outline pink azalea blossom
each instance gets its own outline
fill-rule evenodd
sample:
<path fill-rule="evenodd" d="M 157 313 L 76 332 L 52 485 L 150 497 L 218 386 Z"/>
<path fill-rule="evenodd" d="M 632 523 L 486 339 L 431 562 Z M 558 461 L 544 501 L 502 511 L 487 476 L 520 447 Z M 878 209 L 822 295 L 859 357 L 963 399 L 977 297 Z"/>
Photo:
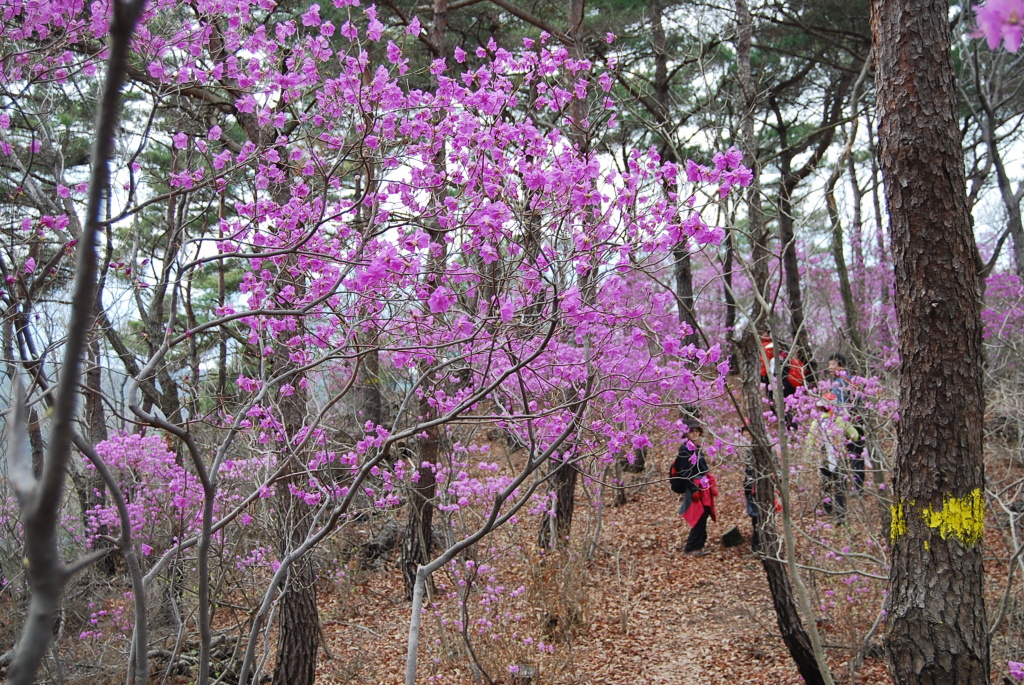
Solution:
<path fill-rule="evenodd" d="M 1002 43 L 1009 52 L 1015 53 L 1020 49 L 1024 32 L 1024 0 L 988 0 L 984 5 L 975 5 L 974 9 L 978 25 L 978 30 L 974 37 L 985 37 L 990 48 L 994 50 Z"/>
<path fill-rule="evenodd" d="M 312 4 L 307 12 L 302 15 L 302 22 L 304 26 L 317 26 L 321 23 L 321 19 L 319 15 L 320 6 L 317 4 Z"/>
<path fill-rule="evenodd" d="M 443 313 L 447 312 L 456 299 L 456 295 L 443 286 L 437 286 L 428 299 L 428 305 L 431 312 L 437 314 Z"/>

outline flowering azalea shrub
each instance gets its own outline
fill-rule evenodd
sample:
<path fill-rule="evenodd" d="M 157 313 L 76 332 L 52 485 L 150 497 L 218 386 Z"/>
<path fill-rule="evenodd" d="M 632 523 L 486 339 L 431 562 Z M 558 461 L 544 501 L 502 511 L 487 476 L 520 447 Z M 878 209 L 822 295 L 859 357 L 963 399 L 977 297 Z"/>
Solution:
<path fill-rule="evenodd" d="M 721 393 L 728 366 L 718 344 L 691 345 L 667 282 L 678 246 L 696 250 L 721 243 L 725 231 L 704 218 L 752 180 L 736 149 L 723 150 L 706 163 L 665 161 L 653 150 L 632 150 L 617 166 L 598 152 L 601 133 L 617 128 L 612 75 L 543 35 L 513 50 L 494 42 L 423 63 L 409 47 L 427 32 L 411 17 L 403 33 L 385 30 L 375 8 L 343 0 L 294 12 L 270 2 L 206 2 L 193 13 L 172 2 L 150 2 L 133 41 L 123 132 L 115 151 L 107 288 L 100 298 L 121 298 L 105 327 L 130 379 L 122 400 L 148 434 L 122 434 L 96 446 L 122 492 L 147 584 L 175 575 L 171 584 L 196 589 L 199 625 L 211 620 L 210 587 L 238 600 L 260 582 L 271 600 L 303 543 L 331 535 L 358 516 L 384 516 L 402 507 L 423 478 L 437 484 L 431 502 L 453 542 L 483 526 L 492 507 L 512 522 L 518 510 L 554 513 L 555 497 L 536 474 L 569 461 L 593 478 L 609 463 L 647 446 L 654 428 L 675 425 L 679 408 Z M 86 188 L 76 167 L 44 164 L 86 137 L 53 113 L 100 73 L 110 6 L 5 5 L 3 83 L 10 90 L 51 94 L 0 119 L 0 154 L 12 165 L 35 169 L 24 181 L 30 202 L 16 226 L 46 256 L 25 256 L 8 286 L 24 287 L 65 276 Z M 121 514 L 109 499 L 82 512 L 90 545 L 118 533 Z M 473 434 L 482 428 L 526 446 L 526 457 L 500 465 Z M 371 386 L 385 397 L 377 414 L 366 410 Z M 261 625 L 255 621 L 241 629 L 255 646 Z M 428 458 L 418 454 L 435 440 L 447 447 Z"/>
<path fill-rule="evenodd" d="M 144 556 L 149 556 L 156 549 L 161 552 L 171 545 L 175 537 L 195 531 L 202 499 L 202 492 L 195 477 L 181 466 L 179 457 L 168 449 L 164 438 L 158 435 L 144 436 L 135 433 L 122 435 L 96 445 L 96 450 L 113 473 L 124 495 L 132 531 Z M 103 529 L 114 535 L 120 527 L 119 511 L 109 504 L 100 504 L 86 510 L 84 514 L 87 523 L 88 545 L 95 545 L 95 537 Z M 86 462 L 86 469 L 95 470 L 91 463 Z"/>

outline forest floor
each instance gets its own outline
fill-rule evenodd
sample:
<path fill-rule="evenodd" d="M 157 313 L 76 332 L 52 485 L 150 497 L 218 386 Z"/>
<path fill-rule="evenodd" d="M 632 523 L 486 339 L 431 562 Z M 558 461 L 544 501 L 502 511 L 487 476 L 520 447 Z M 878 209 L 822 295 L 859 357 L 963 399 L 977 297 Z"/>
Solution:
<path fill-rule="evenodd" d="M 762 563 L 749 551 L 750 523 L 743 506 L 740 473 L 722 473 L 719 522 L 709 524 L 709 555 L 688 558 L 681 552 L 689 528 L 676 514 L 675 496 L 665 486 L 653 487 L 608 515 L 608 545 L 619 545 L 632 557 L 635 574 L 633 594 L 637 597 L 629 618 L 627 639 L 614 621 L 597 621 L 578 649 L 579 662 L 588 665 L 580 682 L 702 684 L 706 683 L 793 684 L 803 683 L 780 637 Z M 855 677 L 858 684 L 871 685 L 891 682 L 884 663 L 867 659 Z M 721 546 L 721 535 L 735 525 L 748 540 L 741 546 L 728 548 Z M 831 663 L 836 682 L 846 682 L 843 671 L 849 667 L 839 658 Z M 600 614 L 614 620 L 614 611 Z"/>
<path fill-rule="evenodd" d="M 604 508 L 597 548 L 586 564 L 586 580 L 576 627 L 552 639 L 554 654 L 524 654 L 523 650 L 500 653 L 495 634 L 477 638 L 476 655 L 488 675 L 469 665 L 468 650 L 427 613 L 424 618 L 417 683 L 574 683 L 708 685 L 731 683 L 787 685 L 803 682 L 780 639 L 763 567 L 749 549 L 750 522 L 744 511 L 741 468 L 722 463 L 718 469 L 720 491 L 718 523 L 709 523 L 708 555 L 690 558 L 681 553 L 689 528 L 677 514 L 678 500 L 662 479 L 634 490 L 625 506 Z M 323 603 L 324 628 L 332 658 L 321 660 L 318 681 L 334 683 L 403 683 L 410 605 L 404 601 L 400 577 L 390 561 L 386 572 L 373 573 L 350 592 L 360 599 L 328 594 Z M 836 683 L 882 684 L 891 682 L 883 661 L 867 658 L 852 681 L 847 660 L 852 654 L 834 648 L 829 654 Z M 508 666 L 522 662 L 540 669 L 534 680 L 514 679 Z M 737 525 L 747 540 L 740 547 L 722 547 L 721 534 Z M 512 572 L 527 584 L 536 560 L 523 560 Z M 667 469 L 670 458 L 663 454 L 655 457 L 654 478 Z M 544 596 L 534 596 L 535 604 L 544 604 Z M 358 614 L 345 610 L 359 604 Z M 501 579 L 510 585 L 508 574 Z"/>

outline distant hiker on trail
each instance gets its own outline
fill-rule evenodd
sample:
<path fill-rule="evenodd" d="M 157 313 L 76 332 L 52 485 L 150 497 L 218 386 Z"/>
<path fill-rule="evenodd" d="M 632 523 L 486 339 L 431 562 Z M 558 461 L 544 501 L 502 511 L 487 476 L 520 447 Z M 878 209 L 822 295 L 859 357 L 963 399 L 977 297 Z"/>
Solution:
<path fill-rule="evenodd" d="M 757 473 L 754 461 L 754 448 L 752 435 L 748 426 L 743 425 L 740 430 L 740 435 L 744 445 L 743 454 L 745 467 L 743 483 L 746 511 L 751 520 L 752 529 L 751 550 L 755 555 L 764 551 L 760 538 L 758 526 L 759 520 L 759 512 L 754 497 L 756 491 Z M 782 506 L 776 496 L 773 504 L 776 513 L 782 512 Z"/>
<path fill-rule="evenodd" d="M 780 343 L 777 349 L 769 333 L 765 331 L 760 333 L 760 340 L 763 352 L 761 359 L 760 369 L 761 383 L 771 406 L 773 414 L 777 415 L 773 391 L 773 385 L 776 375 L 776 359 L 780 360 L 783 365 L 782 370 L 782 383 L 783 397 L 787 398 L 796 393 L 797 389 L 805 385 L 805 364 L 791 351 L 784 344 Z M 786 411 L 786 423 L 791 428 L 795 427 L 791 412 Z"/>
<path fill-rule="evenodd" d="M 715 497 L 718 493 L 714 477 L 710 475 L 707 464 L 701 453 L 703 430 L 699 425 L 692 425 L 689 430 L 670 471 L 670 484 L 674 492 L 683 495 L 683 502 L 678 512 L 691 527 L 684 550 L 687 556 L 699 556 L 705 554 L 704 548 L 707 540 L 707 522 L 709 518 L 716 521 Z"/>
<path fill-rule="evenodd" d="M 829 355 L 827 363 L 827 379 L 829 382 L 829 389 L 836 397 L 837 404 L 841 407 L 845 407 L 852 399 L 852 386 L 846 369 L 847 363 L 846 357 L 842 353 L 836 352 Z"/>
<path fill-rule="evenodd" d="M 842 417 L 835 411 L 836 395 L 829 393 L 822 395 L 816 407 L 820 415 L 812 421 L 806 443 L 806 448 L 811 459 L 817 454 L 821 460 L 819 469 L 821 475 L 823 511 L 828 514 L 835 514 L 838 523 L 845 522 L 846 506 L 846 485 L 844 476 L 846 451 L 839 446 L 857 439 L 859 433 L 852 423 Z"/>
<path fill-rule="evenodd" d="M 865 462 L 864 453 L 866 432 L 860 410 L 859 401 L 855 394 L 855 389 L 848 376 L 845 356 L 837 352 L 829 355 L 827 370 L 831 393 L 836 396 L 837 410 L 842 417 L 850 422 L 857 432 L 857 436 L 847 441 L 845 445 L 856 490 L 862 490 L 865 478 Z"/>
<path fill-rule="evenodd" d="M 771 337 L 767 332 L 761 332 L 760 339 L 763 351 L 760 368 L 761 383 L 766 386 L 766 391 L 770 400 L 772 382 L 775 377 L 775 369 L 776 357 L 783 362 L 782 388 L 784 397 L 788 397 L 794 394 L 797 388 L 805 385 L 805 364 L 783 344 L 779 344 L 778 355 Z"/>
<path fill-rule="evenodd" d="M 760 376 L 762 385 L 764 386 L 769 399 L 771 399 L 771 393 L 770 389 L 772 373 L 774 369 L 774 344 L 770 334 L 763 330 L 759 334 L 760 342 L 763 352 L 760 356 Z"/>
<path fill-rule="evenodd" d="M 752 437 L 749 426 L 743 425 L 740 434 L 745 445 L 744 450 L 745 467 L 743 488 L 747 515 L 750 517 L 752 529 L 751 550 L 755 554 L 761 551 L 758 527 L 758 511 L 754 497 L 754 489 L 757 478 L 754 460 Z"/>

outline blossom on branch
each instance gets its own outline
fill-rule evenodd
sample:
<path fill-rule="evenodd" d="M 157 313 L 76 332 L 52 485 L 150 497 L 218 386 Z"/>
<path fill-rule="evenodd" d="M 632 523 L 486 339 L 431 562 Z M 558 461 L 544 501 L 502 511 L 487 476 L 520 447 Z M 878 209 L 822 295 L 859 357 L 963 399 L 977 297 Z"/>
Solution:
<path fill-rule="evenodd" d="M 984 5 L 974 5 L 974 9 L 978 25 L 974 37 L 984 37 L 992 50 L 997 49 L 1001 42 L 1008 52 L 1016 53 L 1020 49 L 1024 32 L 1024 0 L 987 0 Z"/>

